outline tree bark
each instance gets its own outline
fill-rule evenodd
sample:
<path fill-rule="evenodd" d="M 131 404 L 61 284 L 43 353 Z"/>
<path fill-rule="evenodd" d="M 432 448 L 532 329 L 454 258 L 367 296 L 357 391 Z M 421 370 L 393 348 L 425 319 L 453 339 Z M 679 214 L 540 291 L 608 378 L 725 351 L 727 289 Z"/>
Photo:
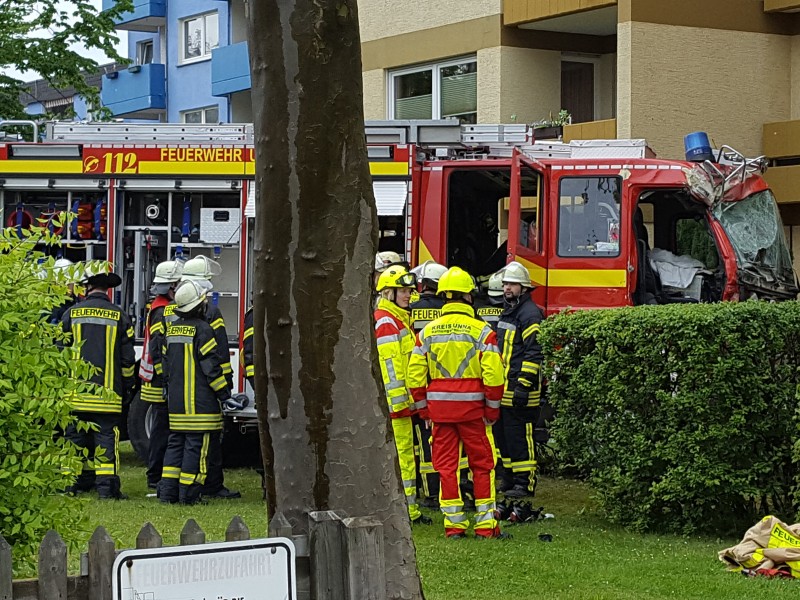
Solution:
<path fill-rule="evenodd" d="M 371 308 L 371 269 L 377 241 L 377 219 L 364 137 L 360 44 L 356 0 L 260 0 L 250 3 L 249 39 L 255 131 L 257 203 L 254 294 L 256 390 L 270 517 L 278 510 L 288 517 L 296 534 L 308 532 L 308 511 L 342 510 L 350 516 L 376 516 L 384 524 L 387 594 L 389 598 L 422 598 L 413 542 L 393 441 L 389 430 L 388 411 L 377 367 Z"/>

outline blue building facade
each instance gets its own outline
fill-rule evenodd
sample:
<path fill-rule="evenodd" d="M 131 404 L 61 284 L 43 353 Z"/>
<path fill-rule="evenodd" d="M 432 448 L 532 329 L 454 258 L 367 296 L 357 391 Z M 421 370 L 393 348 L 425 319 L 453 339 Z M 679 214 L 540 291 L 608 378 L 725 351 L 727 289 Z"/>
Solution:
<path fill-rule="evenodd" d="M 102 95 L 103 104 L 118 118 L 177 123 L 251 122 L 249 58 L 246 40 L 245 4 L 243 0 L 134 0 L 134 11 L 123 14 L 116 29 L 128 31 L 128 57 L 133 62 L 130 66 L 104 76 Z M 103 0 L 104 9 L 111 8 L 116 0 Z"/>

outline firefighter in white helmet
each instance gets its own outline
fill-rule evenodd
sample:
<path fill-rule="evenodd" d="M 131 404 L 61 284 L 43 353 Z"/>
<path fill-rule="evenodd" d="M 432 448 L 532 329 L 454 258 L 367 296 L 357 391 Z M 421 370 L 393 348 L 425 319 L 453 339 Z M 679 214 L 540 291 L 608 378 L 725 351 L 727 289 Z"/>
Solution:
<path fill-rule="evenodd" d="M 74 288 L 75 284 L 79 281 L 79 276 L 76 276 L 77 268 L 71 260 L 64 258 L 59 258 L 54 261 L 53 267 L 53 271 L 58 274 L 60 280 L 66 282 L 68 292 L 67 296 L 62 304 L 54 308 L 51 314 L 50 323 L 56 324 L 60 324 L 64 313 L 78 301 Z"/>
<path fill-rule="evenodd" d="M 169 420 L 163 378 L 162 348 L 168 324 L 176 320 L 174 299 L 175 289 L 180 281 L 183 269 L 181 261 L 170 260 L 158 263 L 150 292 L 153 297 L 145 322 L 145 335 L 139 371 L 141 381 L 140 400 L 148 403 L 149 409 L 150 428 L 147 469 L 146 473 L 148 487 L 155 490 L 161 477 L 169 432 Z"/>
<path fill-rule="evenodd" d="M 206 299 L 211 287 L 203 280 L 190 280 L 181 283 L 175 293 L 175 311 L 179 318 L 167 326 L 162 351 L 169 417 L 170 432 L 161 481 L 158 485 L 158 495 L 161 502 L 192 504 L 199 500 L 209 478 L 214 477 L 218 465 L 221 473 L 221 451 L 219 440 L 223 426 L 222 405 L 231 398 L 231 389 L 223 373 L 214 332 L 204 317 L 208 304 Z M 228 492 L 228 498 L 241 497 L 237 492 Z"/>
<path fill-rule="evenodd" d="M 206 302 L 205 319 L 214 332 L 216 347 L 220 360 L 221 367 L 229 388 L 233 390 L 233 377 L 227 333 L 224 321 L 220 309 L 212 302 Z M 207 287 L 209 295 L 213 289 L 213 285 L 210 280 L 223 272 L 218 262 L 204 255 L 200 255 L 189 260 L 184 264 L 181 282 L 188 281 L 199 282 Z M 209 462 L 209 472 L 202 490 L 203 496 L 207 498 L 240 498 L 240 493 L 232 492 L 225 487 L 220 452 L 218 462 Z M 211 436 L 216 444 L 221 445 L 221 431 Z"/>
<path fill-rule="evenodd" d="M 506 382 L 501 405 L 501 416 L 504 438 L 501 450 L 505 466 L 511 466 L 512 478 L 501 482 L 501 489 L 507 497 L 518 498 L 534 495 L 537 481 L 534 430 L 538 422 L 540 410 L 542 349 L 538 342 L 538 335 L 543 314 L 531 297 L 532 285 L 528 269 L 514 260 L 501 270 L 502 276 L 505 308 L 498 323 L 498 344 L 503 357 L 506 371 Z"/>
<path fill-rule="evenodd" d="M 392 265 L 382 272 L 376 287 L 380 299 L 374 313 L 376 338 L 381 372 L 384 384 L 408 509 L 412 523 L 431 524 L 431 519 L 421 513 L 417 503 L 417 489 L 412 416 L 415 410 L 415 404 L 406 385 L 406 372 L 410 356 L 414 346 L 414 336 L 410 326 L 408 309 L 410 296 L 416 285 L 416 278 L 401 265 Z"/>

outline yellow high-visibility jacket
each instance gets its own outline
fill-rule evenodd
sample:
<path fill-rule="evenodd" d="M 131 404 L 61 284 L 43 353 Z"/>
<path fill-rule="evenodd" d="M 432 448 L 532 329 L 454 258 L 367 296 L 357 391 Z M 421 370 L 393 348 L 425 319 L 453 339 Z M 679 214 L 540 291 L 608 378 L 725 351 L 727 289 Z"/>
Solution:
<path fill-rule="evenodd" d="M 408 384 L 419 409 L 426 405 L 423 415 L 435 422 L 460 422 L 484 418 L 494 422 L 499 416 L 499 409 L 505 381 L 503 363 L 496 341 L 496 335 L 486 323 L 475 318 L 473 307 L 462 303 L 447 303 L 442 310 L 442 316 L 424 327 L 418 337 L 408 368 Z"/>
<path fill-rule="evenodd" d="M 414 409 L 414 402 L 407 388 L 406 377 L 409 358 L 414 347 L 414 336 L 411 329 L 409 313 L 387 299 L 380 298 L 374 314 L 375 322 L 375 331 L 380 365 L 391 418 L 410 417 Z"/>

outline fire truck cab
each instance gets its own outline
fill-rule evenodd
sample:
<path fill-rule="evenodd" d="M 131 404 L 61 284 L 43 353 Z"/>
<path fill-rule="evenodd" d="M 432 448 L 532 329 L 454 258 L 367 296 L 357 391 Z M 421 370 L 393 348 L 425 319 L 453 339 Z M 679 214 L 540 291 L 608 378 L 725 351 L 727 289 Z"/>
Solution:
<path fill-rule="evenodd" d="M 371 159 L 407 164 L 406 239 L 406 253 L 413 265 L 430 258 L 448 266 L 461 266 L 481 281 L 513 259 L 528 267 L 535 287 L 534 298 L 548 314 L 566 309 L 607 308 L 630 305 L 754 299 L 778 300 L 795 298 L 798 288 L 777 205 L 761 174 L 767 166 L 763 159 L 747 159 L 731 148 L 723 148 L 713 160 L 698 162 L 658 160 L 643 140 L 597 140 L 565 142 L 536 142 L 526 125 L 459 125 L 451 121 L 430 122 L 376 122 L 366 124 Z"/>

